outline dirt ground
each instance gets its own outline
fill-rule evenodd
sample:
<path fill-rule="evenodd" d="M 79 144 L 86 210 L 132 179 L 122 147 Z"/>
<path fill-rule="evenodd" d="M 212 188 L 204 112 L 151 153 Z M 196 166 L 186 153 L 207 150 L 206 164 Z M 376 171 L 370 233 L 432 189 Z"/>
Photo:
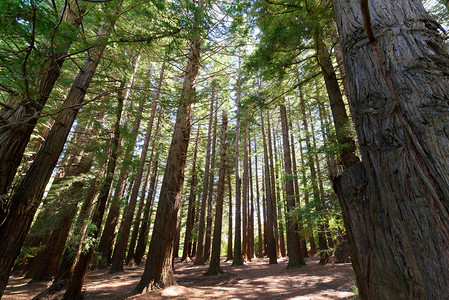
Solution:
<path fill-rule="evenodd" d="M 268 258 L 256 258 L 242 266 L 231 266 L 231 262 L 221 261 L 224 273 L 220 277 L 214 276 L 203 276 L 209 266 L 195 266 L 190 262 L 181 262 L 177 259 L 175 265 L 176 280 L 178 285 L 133 296 L 130 294 L 138 282 L 143 271 L 144 265 L 126 268 L 123 273 L 108 274 L 106 270 L 97 270 L 89 273 L 84 286 L 85 290 L 85 299 L 131 299 L 135 300 L 158 299 L 311 299 L 352 299 L 354 295 L 351 289 L 355 279 L 353 271 L 350 263 L 319 265 L 317 258 L 306 258 L 307 266 L 296 269 L 286 269 L 287 262 L 285 258 L 279 259 L 277 265 L 268 265 Z M 30 299 L 45 289 L 49 283 L 35 283 L 27 284 L 27 280 L 11 276 L 8 286 L 2 299 L 9 300 L 15 300 Z"/>

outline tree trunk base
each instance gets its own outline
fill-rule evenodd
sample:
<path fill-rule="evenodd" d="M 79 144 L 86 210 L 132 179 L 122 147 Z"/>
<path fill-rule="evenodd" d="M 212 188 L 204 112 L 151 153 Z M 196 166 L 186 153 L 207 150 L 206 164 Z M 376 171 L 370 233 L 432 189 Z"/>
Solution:
<path fill-rule="evenodd" d="M 224 272 L 223 271 L 220 267 L 216 268 L 211 269 L 213 270 L 209 269 L 206 273 L 202 274 L 205 276 L 216 276 L 220 277 Z"/>
<path fill-rule="evenodd" d="M 49 287 L 45 290 L 37 295 L 31 300 L 39 300 L 58 299 L 62 299 L 68 285 L 68 280 L 61 280 L 59 281 L 54 283 Z"/>

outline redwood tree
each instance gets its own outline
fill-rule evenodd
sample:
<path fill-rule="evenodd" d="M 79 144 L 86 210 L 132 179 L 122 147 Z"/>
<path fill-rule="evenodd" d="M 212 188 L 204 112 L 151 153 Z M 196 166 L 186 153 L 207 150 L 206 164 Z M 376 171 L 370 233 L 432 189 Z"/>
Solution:
<path fill-rule="evenodd" d="M 163 181 L 161 187 L 160 196 L 153 229 L 153 233 L 149 248 L 145 269 L 140 281 L 136 287 L 133 293 L 140 293 L 151 285 L 151 288 L 168 286 L 175 283 L 173 268 L 173 245 L 176 234 L 177 234 L 178 212 L 180 206 L 188 144 L 190 136 L 191 124 L 193 109 L 193 104 L 195 97 L 195 82 L 198 72 L 200 58 L 201 38 L 195 36 L 190 42 L 190 46 L 187 66 L 185 70 L 185 76 L 171 143 L 169 152 Z M 198 9 L 202 12 L 204 2 L 200 1 Z"/>
<path fill-rule="evenodd" d="M 333 0 L 336 18 L 354 112 L 354 119 L 362 156 L 362 163 L 354 166 L 335 182 L 342 208 L 345 223 L 351 245 L 351 255 L 361 298 L 366 299 L 445 299 L 449 293 L 449 254 L 449 240 L 447 234 L 449 227 L 449 146 L 448 126 L 449 122 L 448 97 L 449 75 L 447 71 L 449 57 L 435 22 L 429 17 L 420 0 L 402 0 L 392 1 L 380 0 L 362 1 L 362 6 L 356 1 Z"/>

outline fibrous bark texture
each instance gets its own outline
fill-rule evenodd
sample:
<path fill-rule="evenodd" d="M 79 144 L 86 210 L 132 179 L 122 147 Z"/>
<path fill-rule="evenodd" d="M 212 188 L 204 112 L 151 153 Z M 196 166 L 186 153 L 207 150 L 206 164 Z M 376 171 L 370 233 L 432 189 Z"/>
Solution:
<path fill-rule="evenodd" d="M 162 287 L 174 284 L 175 282 L 173 271 L 173 246 L 176 234 L 177 234 L 178 212 L 180 205 L 187 151 L 190 134 L 193 106 L 195 80 L 198 73 L 201 39 L 194 39 L 190 44 L 189 60 L 186 68 L 183 87 L 171 144 L 167 160 L 166 168 L 163 181 L 161 187 L 160 195 L 152 237 L 149 248 L 145 269 L 141 279 L 134 291 L 136 293 L 140 293 L 151 285 L 151 287 Z"/>
<path fill-rule="evenodd" d="M 355 1 L 333 0 L 334 6 L 354 112 L 355 123 L 363 159 L 362 165 L 356 165 L 335 182 L 349 235 L 354 267 L 361 297 L 368 299 L 445 299 L 449 293 L 449 240 L 448 236 L 449 224 L 449 124 L 449 76 L 447 69 L 449 58 L 435 24 L 430 18 L 419 0 L 399 0 L 395 1 L 377 0 L 369 2 L 372 26 L 376 40 L 371 43 L 366 36 L 360 5 Z"/>

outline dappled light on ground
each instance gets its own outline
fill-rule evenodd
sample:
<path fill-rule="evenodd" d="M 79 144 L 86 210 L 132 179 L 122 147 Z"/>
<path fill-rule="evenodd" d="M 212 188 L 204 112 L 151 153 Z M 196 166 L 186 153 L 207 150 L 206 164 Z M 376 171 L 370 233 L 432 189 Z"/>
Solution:
<path fill-rule="evenodd" d="M 190 262 L 180 262 L 177 258 L 175 266 L 175 272 L 178 285 L 152 291 L 139 295 L 132 296 L 131 293 L 138 282 L 143 271 L 143 266 L 126 268 L 126 272 L 109 274 L 107 269 L 90 272 L 85 282 L 85 299 L 124 299 L 129 298 L 135 300 L 158 299 L 253 299 L 349 299 L 354 295 L 351 289 L 354 281 L 354 276 L 351 264 L 336 264 L 318 265 L 318 258 L 306 258 L 307 265 L 298 269 L 286 269 L 287 262 L 285 258 L 279 260 L 279 265 L 269 265 L 267 258 L 260 259 L 256 258 L 242 266 L 231 266 L 232 261 L 226 262 L 222 260 L 222 265 L 224 273 L 220 276 L 203 276 L 209 266 L 195 266 Z M 13 300 L 30 299 L 44 289 L 48 283 L 35 283 L 27 284 L 26 279 L 12 278 L 3 299 Z"/>

